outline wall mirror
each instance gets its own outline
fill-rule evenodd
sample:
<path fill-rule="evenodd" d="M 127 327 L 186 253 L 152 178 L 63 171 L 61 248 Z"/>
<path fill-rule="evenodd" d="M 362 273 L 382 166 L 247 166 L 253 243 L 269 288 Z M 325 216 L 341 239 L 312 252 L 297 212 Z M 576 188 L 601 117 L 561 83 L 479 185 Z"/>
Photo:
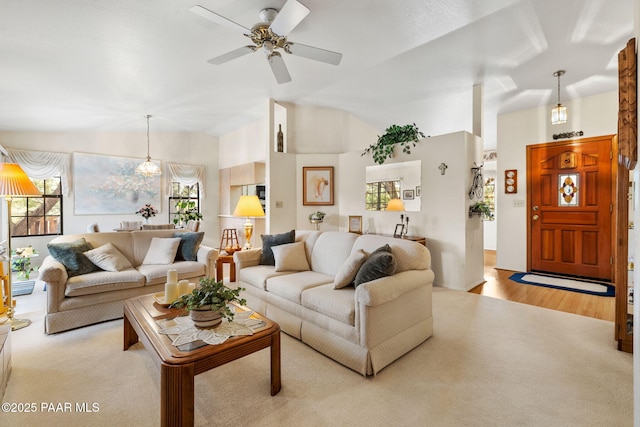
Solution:
<path fill-rule="evenodd" d="M 366 193 L 365 198 L 366 206 L 366 210 L 374 211 L 385 210 L 389 200 L 393 198 L 398 198 L 402 200 L 406 211 L 411 212 L 416 212 L 420 211 L 421 205 L 421 160 L 410 161 L 370 166 L 366 166 Z"/>

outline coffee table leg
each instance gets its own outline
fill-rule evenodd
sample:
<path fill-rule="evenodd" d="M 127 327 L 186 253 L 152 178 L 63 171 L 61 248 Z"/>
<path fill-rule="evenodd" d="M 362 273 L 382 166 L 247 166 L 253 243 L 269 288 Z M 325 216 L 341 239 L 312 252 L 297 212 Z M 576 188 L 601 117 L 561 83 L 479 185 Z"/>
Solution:
<path fill-rule="evenodd" d="M 123 350 L 127 350 L 130 346 L 138 342 L 138 336 L 136 332 L 132 326 L 127 316 L 125 314 L 123 323 L 124 327 L 123 333 L 124 337 Z"/>
<path fill-rule="evenodd" d="M 174 426 L 194 426 L 194 364 L 176 365 L 167 365 L 163 363 L 161 366 L 161 426 L 165 427 Z"/>
<path fill-rule="evenodd" d="M 272 334 L 271 351 L 271 395 L 274 396 L 280 391 L 281 387 L 281 374 L 280 341 L 280 329 L 276 333 Z"/>

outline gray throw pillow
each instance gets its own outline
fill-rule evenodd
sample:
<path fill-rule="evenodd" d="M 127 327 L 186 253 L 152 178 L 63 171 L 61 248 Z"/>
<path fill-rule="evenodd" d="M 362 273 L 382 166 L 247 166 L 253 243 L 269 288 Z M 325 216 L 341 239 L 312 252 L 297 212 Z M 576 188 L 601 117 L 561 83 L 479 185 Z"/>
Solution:
<path fill-rule="evenodd" d="M 354 286 L 356 287 L 361 284 L 394 274 L 396 267 L 396 260 L 388 244 L 377 249 L 369 255 L 358 271 L 354 280 Z"/>
<path fill-rule="evenodd" d="M 261 235 L 262 241 L 262 251 L 261 258 L 259 264 L 264 265 L 275 265 L 275 259 L 273 254 L 272 247 L 284 244 L 293 243 L 295 242 L 295 230 L 291 230 L 290 232 L 273 235 Z"/>
<path fill-rule="evenodd" d="M 99 267 L 92 263 L 90 259 L 85 256 L 84 253 L 94 248 L 83 238 L 74 241 L 61 243 L 51 243 L 47 244 L 48 250 L 52 257 L 64 265 L 69 277 L 90 273 L 96 271 L 102 271 Z"/>
<path fill-rule="evenodd" d="M 204 232 L 183 232 L 181 233 L 175 233 L 173 237 L 178 237 L 181 239 L 179 245 L 176 255 L 176 260 L 179 261 L 183 260 L 190 261 L 197 261 L 197 253 L 204 236 Z"/>

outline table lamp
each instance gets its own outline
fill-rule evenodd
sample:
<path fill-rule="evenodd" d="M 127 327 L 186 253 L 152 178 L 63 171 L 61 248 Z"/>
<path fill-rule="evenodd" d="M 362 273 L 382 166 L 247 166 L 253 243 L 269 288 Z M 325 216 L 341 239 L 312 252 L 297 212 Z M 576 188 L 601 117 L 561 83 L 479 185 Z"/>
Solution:
<path fill-rule="evenodd" d="M 395 211 L 404 212 L 405 208 L 403 203 L 401 199 L 397 198 L 393 198 L 388 201 L 386 209 L 388 211 Z M 407 222 L 407 225 L 405 229 L 404 222 L 405 218 L 404 213 L 401 213 L 401 220 L 400 225 L 402 226 L 399 231 L 396 227 L 396 232 L 394 232 L 394 237 L 401 237 L 405 235 L 407 231 L 406 228 L 408 228 L 408 217 L 406 218 Z"/>
<path fill-rule="evenodd" d="M 265 214 L 259 199 L 257 195 L 242 195 L 239 200 L 234 211 L 233 215 L 239 217 L 246 217 L 248 221 L 244 224 L 245 242 L 244 249 L 251 249 L 251 245 L 250 240 L 252 236 L 253 228 L 253 224 L 250 219 L 250 217 L 263 217 Z"/>
<path fill-rule="evenodd" d="M 30 196 L 41 196 L 42 194 L 19 165 L 14 163 L 0 163 L 0 196 L 4 197 L 7 203 L 7 253 L 9 268 L 7 279 L 8 286 L 7 295 L 4 295 L 3 304 L 7 304 L 7 316 L 13 330 L 21 329 L 31 324 L 31 321 L 27 319 L 15 319 L 13 306 L 11 270 L 11 200 L 12 196 L 17 196 L 21 197 Z"/>

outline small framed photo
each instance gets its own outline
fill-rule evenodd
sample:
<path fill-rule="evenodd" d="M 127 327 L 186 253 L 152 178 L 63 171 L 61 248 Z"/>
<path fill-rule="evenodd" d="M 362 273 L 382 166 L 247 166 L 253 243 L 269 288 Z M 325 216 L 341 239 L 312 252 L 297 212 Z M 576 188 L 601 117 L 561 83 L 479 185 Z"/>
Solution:
<path fill-rule="evenodd" d="M 406 200 L 414 200 L 414 190 L 404 190 L 403 193 L 403 199 Z"/>
<path fill-rule="evenodd" d="M 361 234 L 362 234 L 362 216 L 349 216 L 348 219 L 348 231 L 352 233 Z"/>
<path fill-rule="evenodd" d="M 394 237 L 398 238 L 401 237 L 402 237 L 404 229 L 404 224 L 396 224 L 394 233 Z"/>
<path fill-rule="evenodd" d="M 334 168 L 331 166 L 324 166 L 322 167 L 303 167 L 303 205 L 306 206 L 334 205 L 334 181 L 333 174 Z"/>
<path fill-rule="evenodd" d="M 421 186 L 416 186 L 415 195 L 417 197 L 421 197 Z"/>

